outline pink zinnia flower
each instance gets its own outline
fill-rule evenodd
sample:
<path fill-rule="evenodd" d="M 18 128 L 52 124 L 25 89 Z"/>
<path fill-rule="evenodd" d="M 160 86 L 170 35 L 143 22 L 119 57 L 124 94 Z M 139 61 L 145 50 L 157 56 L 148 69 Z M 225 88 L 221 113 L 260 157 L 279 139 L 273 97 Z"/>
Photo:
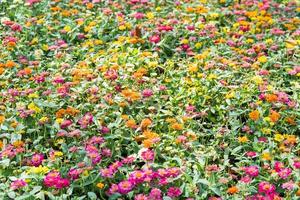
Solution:
<path fill-rule="evenodd" d="M 104 126 L 101 128 L 101 133 L 106 134 L 110 132 L 110 129 L 108 127 Z"/>
<path fill-rule="evenodd" d="M 133 18 L 140 19 L 144 18 L 145 15 L 143 13 L 137 12 L 133 15 L 135 17 Z"/>
<path fill-rule="evenodd" d="M 288 181 L 290 182 L 283 183 L 282 186 L 283 189 L 292 190 L 294 189 L 295 185 L 296 184 L 292 181 Z"/>
<path fill-rule="evenodd" d="M 153 95 L 153 91 L 150 89 L 146 89 L 142 91 L 142 94 L 144 98 L 151 97 Z"/>
<path fill-rule="evenodd" d="M 155 43 L 156 44 L 160 42 L 160 36 L 158 35 L 153 35 L 155 36 L 151 36 L 149 39 L 149 40 L 151 43 Z"/>
<path fill-rule="evenodd" d="M 173 29 L 173 27 L 166 25 L 161 25 L 163 26 L 158 26 L 158 30 L 161 31 L 172 31 Z"/>
<path fill-rule="evenodd" d="M 27 184 L 23 179 L 19 179 L 14 181 L 13 181 L 10 186 L 11 189 L 14 190 L 21 188 L 26 186 Z"/>
<path fill-rule="evenodd" d="M 22 26 L 18 24 L 14 24 L 10 27 L 13 31 L 17 32 L 21 32 L 22 30 Z"/>
<path fill-rule="evenodd" d="M 256 166 L 248 166 L 250 167 L 245 167 L 244 170 L 246 174 L 252 177 L 255 177 L 259 175 L 259 168 Z"/>
<path fill-rule="evenodd" d="M 70 120 L 65 120 L 60 124 L 60 128 L 64 129 L 68 127 L 72 124 L 72 121 Z"/>
<path fill-rule="evenodd" d="M 292 172 L 293 171 L 289 168 L 284 168 L 282 169 L 278 172 L 277 172 L 280 178 L 284 179 L 288 178 L 288 175 L 289 177 Z"/>
<path fill-rule="evenodd" d="M 108 178 L 112 178 L 113 174 L 114 174 L 112 169 L 106 168 L 104 169 L 102 169 L 100 170 L 101 176 Z"/>
<path fill-rule="evenodd" d="M 258 154 L 256 152 L 250 151 L 245 154 L 249 157 L 254 157 Z"/>
<path fill-rule="evenodd" d="M 68 173 L 68 176 L 73 180 L 74 180 L 78 179 L 83 170 L 81 169 L 70 169 Z"/>
<path fill-rule="evenodd" d="M 252 181 L 251 177 L 247 176 L 245 176 L 241 178 L 240 181 L 244 183 L 250 183 Z"/>
<path fill-rule="evenodd" d="M 26 3 L 30 6 L 31 6 L 41 1 L 39 0 L 27 0 Z"/>
<path fill-rule="evenodd" d="M 87 128 L 88 125 L 92 124 L 93 120 L 93 116 L 92 114 L 88 112 L 88 113 L 85 114 L 78 122 L 81 126 L 81 128 Z"/>
<path fill-rule="evenodd" d="M 141 155 L 142 159 L 146 161 L 154 161 L 155 154 L 153 150 L 148 149 L 144 151 L 141 153 Z"/>
<path fill-rule="evenodd" d="M 52 171 L 50 172 L 45 176 L 44 180 L 44 184 L 48 187 L 50 187 L 54 185 L 55 184 L 55 180 L 61 175 L 58 174 L 60 173 L 56 171 Z"/>
<path fill-rule="evenodd" d="M 282 171 L 280 170 L 284 168 L 284 164 L 282 162 L 276 161 L 274 165 L 274 168 L 276 172 Z"/>
<path fill-rule="evenodd" d="M 134 200 L 149 200 L 147 196 L 143 194 L 137 194 L 139 195 L 135 195 Z"/>
<path fill-rule="evenodd" d="M 214 172 L 219 171 L 219 167 L 215 164 L 211 165 L 206 166 L 205 170 L 210 172 Z"/>
<path fill-rule="evenodd" d="M 157 188 L 152 188 L 154 189 L 151 189 L 149 196 L 149 200 L 161 200 L 162 198 L 162 194 L 161 190 Z"/>
<path fill-rule="evenodd" d="M 174 177 L 176 177 L 181 173 L 179 168 L 175 167 L 167 169 L 167 171 L 170 177 L 176 178 Z"/>
<path fill-rule="evenodd" d="M 55 187 L 57 189 L 61 189 L 69 186 L 70 182 L 68 179 L 62 179 L 59 173 L 60 172 L 54 171 L 50 172 L 45 176 L 45 177 L 43 181 L 45 186 L 50 187 Z"/>
<path fill-rule="evenodd" d="M 106 71 L 105 75 L 104 75 L 106 79 L 112 80 L 116 80 L 118 77 L 118 72 L 116 70 L 110 69 L 107 71 Z"/>
<path fill-rule="evenodd" d="M 122 160 L 122 163 L 126 164 L 130 164 L 134 162 L 135 161 L 135 157 L 133 156 L 129 156 L 125 158 Z"/>
<path fill-rule="evenodd" d="M 60 189 L 68 187 L 70 185 L 70 181 L 68 179 L 60 178 L 56 181 L 55 185 L 56 189 Z"/>
<path fill-rule="evenodd" d="M 163 91 L 167 89 L 168 88 L 164 85 L 160 85 L 159 88 L 160 91 Z"/>
<path fill-rule="evenodd" d="M 116 184 L 112 184 L 108 191 L 107 192 L 108 195 L 111 195 L 116 193 L 117 191 L 118 193 L 118 185 Z"/>
<path fill-rule="evenodd" d="M 158 185 L 159 185 L 163 186 L 168 184 L 169 183 L 167 178 L 163 178 L 159 179 L 159 181 Z"/>
<path fill-rule="evenodd" d="M 176 187 L 170 187 L 167 192 L 167 195 L 172 198 L 175 197 L 179 197 L 181 195 L 182 191 L 181 192 L 180 188 Z"/>

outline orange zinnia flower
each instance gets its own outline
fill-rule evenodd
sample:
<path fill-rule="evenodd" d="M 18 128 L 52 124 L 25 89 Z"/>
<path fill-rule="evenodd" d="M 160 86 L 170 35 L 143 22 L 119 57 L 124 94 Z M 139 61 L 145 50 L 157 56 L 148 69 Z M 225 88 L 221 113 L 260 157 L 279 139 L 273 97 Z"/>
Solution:
<path fill-rule="evenodd" d="M 280 116 L 280 114 L 278 112 L 271 110 L 271 114 L 269 116 L 272 122 L 277 122 L 279 120 Z"/>
<path fill-rule="evenodd" d="M 277 95 L 273 94 L 266 94 L 266 97 L 265 97 L 267 101 L 268 102 L 273 103 L 271 102 L 276 102 L 278 99 Z"/>
<path fill-rule="evenodd" d="M 100 182 L 96 185 L 99 189 L 102 189 L 104 186 L 104 184 Z"/>
<path fill-rule="evenodd" d="M 296 125 L 295 119 L 291 117 L 287 117 L 286 120 L 286 122 L 290 124 L 291 125 Z"/>
<path fill-rule="evenodd" d="M 151 125 L 152 121 L 148 118 L 144 119 L 143 119 L 141 123 L 142 128 L 146 128 Z"/>
<path fill-rule="evenodd" d="M 300 189 L 296 192 L 296 196 L 300 196 Z"/>
<path fill-rule="evenodd" d="M 56 118 L 61 118 L 65 115 L 66 111 L 65 109 L 59 109 L 56 113 Z"/>
<path fill-rule="evenodd" d="M 18 140 L 14 142 L 13 145 L 15 148 L 23 147 L 24 146 L 24 142 L 20 140 Z"/>
<path fill-rule="evenodd" d="M 8 61 L 7 61 L 5 65 L 7 68 L 11 68 L 15 66 L 16 65 L 15 62 L 14 62 L 10 60 Z"/>
<path fill-rule="evenodd" d="M 0 75 L 3 74 L 5 70 L 4 69 L 0 67 Z"/>
<path fill-rule="evenodd" d="M 183 129 L 183 125 L 178 123 L 174 123 L 171 125 L 172 129 L 178 130 L 182 130 Z"/>
<path fill-rule="evenodd" d="M 131 119 L 126 122 L 126 126 L 130 128 L 135 128 L 136 127 L 136 123 L 135 120 Z"/>
<path fill-rule="evenodd" d="M 153 141 L 151 139 L 147 139 L 142 142 L 144 147 L 146 148 L 150 148 L 153 144 Z"/>
<path fill-rule="evenodd" d="M 75 116 L 80 113 L 80 111 L 72 107 L 68 107 L 66 110 L 66 113 L 72 116 Z"/>
<path fill-rule="evenodd" d="M 228 188 L 227 193 L 232 194 L 234 194 L 238 192 L 239 191 L 237 187 L 235 186 L 231 186 L 233 187 Z"/>
<path fill-rule="evenodd" d="M 249 117 L 250 119 L 255 121 L 259 119 L 260 118 L 260 114 L 258 110 L 255 110 L 249 113 Z"/>
<path fill-rule="evenodd" d="M 0 115 L 0 124 L 2 124 L 5 120 L 5 116 L 4 115 Z"/>

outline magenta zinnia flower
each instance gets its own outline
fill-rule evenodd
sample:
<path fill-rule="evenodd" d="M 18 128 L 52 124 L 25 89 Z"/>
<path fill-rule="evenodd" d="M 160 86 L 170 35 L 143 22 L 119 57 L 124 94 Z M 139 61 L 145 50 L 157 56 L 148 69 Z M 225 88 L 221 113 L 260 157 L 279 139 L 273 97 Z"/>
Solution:
<path fill-rule="evenodd" d="M 260 193 L 271 194 L 275 192 L 276 188 L 273 184 L 272 184 L 268 182 L 264 181 L 260 183 L 259 182 L 258 188 L 258 192 Z"/>
<path fill-rule="evenodd" d="M 43 154 L 39 154 L 37 153 L 33 155 L 31 160 L 31 164 L 36 167 L 37 167 L 42 164 L 42 162 L 44 159 L 44 155 Z"/>
<path fill-rule="evenodd" d="M 118 192 L 121 194 L 126 194 L 130 192 L 133 188 L 135 186 L 129 181 L 126 180 L 121 182 L 118 184 Z"/>
<path fill-rule="evenodd" d="M 293 164 L 293 165 L 296 169 L 300 169 L 300 161 L 297 162 L 296 160 Z"/>
<path fill-rule="evenodd" d="M 129 179 L 128 180 L 133 183 L 135 184 L 142 183 L 146 177 L 145 173 L 144 172 L 140 170 L 137 170 L 133 172 L 129 175 Z"/>

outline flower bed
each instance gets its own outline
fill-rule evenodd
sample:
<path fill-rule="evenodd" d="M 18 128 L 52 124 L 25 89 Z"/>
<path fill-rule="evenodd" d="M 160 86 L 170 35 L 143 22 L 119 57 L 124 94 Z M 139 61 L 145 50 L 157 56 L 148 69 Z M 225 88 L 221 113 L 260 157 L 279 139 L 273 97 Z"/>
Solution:
<path fill-rule="evenodd" d="M 183 199 L 190 200 L 195 199 L 224 200 L 228 199 L 267 200 L 300 198 L 300 111 L 299 107 L 300 91 L 299 79 L 300 75 L 299 55 L 300 33 L 299 5 L 294 1 L 262 0 L 180 0 L 90 0 L 1 0 L 0 5 L 0 149 L 0 199 L 112 199 L 157 200 Z"/>

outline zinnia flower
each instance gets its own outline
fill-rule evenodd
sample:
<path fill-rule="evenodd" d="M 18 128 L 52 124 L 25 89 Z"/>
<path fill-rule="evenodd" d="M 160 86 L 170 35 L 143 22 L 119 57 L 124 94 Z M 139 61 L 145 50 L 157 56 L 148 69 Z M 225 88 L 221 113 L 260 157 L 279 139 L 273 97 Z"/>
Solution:
<path fill-rule="evenodd" d="M 158 44 L 156 43 L 160 42 L 160 36 L 158 35 L 153 35 L 155 36 L 151 36 L 149 39 L 150 42 L 153 43 Z"/>
<path fill-rule="evenodd" d="M 141 153 L 141 155 L 142 159 L 146 161 L 153 161 L 154 159 L 154 157 L 155 155 L 153 150 L 148 149 L 144 151 Z"/>
<path fill-rule="evenodd" d="M 252 177 L 255 177 L 259 175 L 259 168 L 256 166 L 248 166 L 250 167 L 245 167 L 244 170 L 246 174 Z"/>
<path fill-rule="evenodd" d="M 170 187 L 167 192 L 167 195 L 172 198 L 177 197 L 179 197 L 181 195 L 182 191 L 181 192 L 180 188 L 176 187 Z"/>
<path fill-rule="evenodd" d="M 31 164 L 36 167 L 38 167 L 41 163 L 42 165 L 42 161 L 44 160 L 44 155 L 43 154 L 39 154 L 37 153 L 33 155 L 31 160 Z"/>
<path fill-rule="evenodd" d="M 260 193 L 271 194 L 275 192 L 276 188 L 274 185 L 269 183 L 270 182 L 262 181 L 264 182 L 260 182 L 258 186 L 258 192 Z"/>
<path fill-rule="evenodd" d="M 26 186 L 27 184 L 23 179 L 19 179 L 14 181 L 13 181 L 10 186 L 11 189 L 14 190 L 21 188 Z"/>
<path fill-rule="evenodd" d="M 255 121 L 256 121 L 260 118 L 260 114 L 258 110 L 255 110 L 249 113 L 249 118 Z"/>
<path fill-rule="evenodd" d="M 126 194 L 132 190 L 134 186 L 130 181 L 125 181 L 127 180 L 120 182 L 118 185 L 118 192 L 121 194 Z"/>

